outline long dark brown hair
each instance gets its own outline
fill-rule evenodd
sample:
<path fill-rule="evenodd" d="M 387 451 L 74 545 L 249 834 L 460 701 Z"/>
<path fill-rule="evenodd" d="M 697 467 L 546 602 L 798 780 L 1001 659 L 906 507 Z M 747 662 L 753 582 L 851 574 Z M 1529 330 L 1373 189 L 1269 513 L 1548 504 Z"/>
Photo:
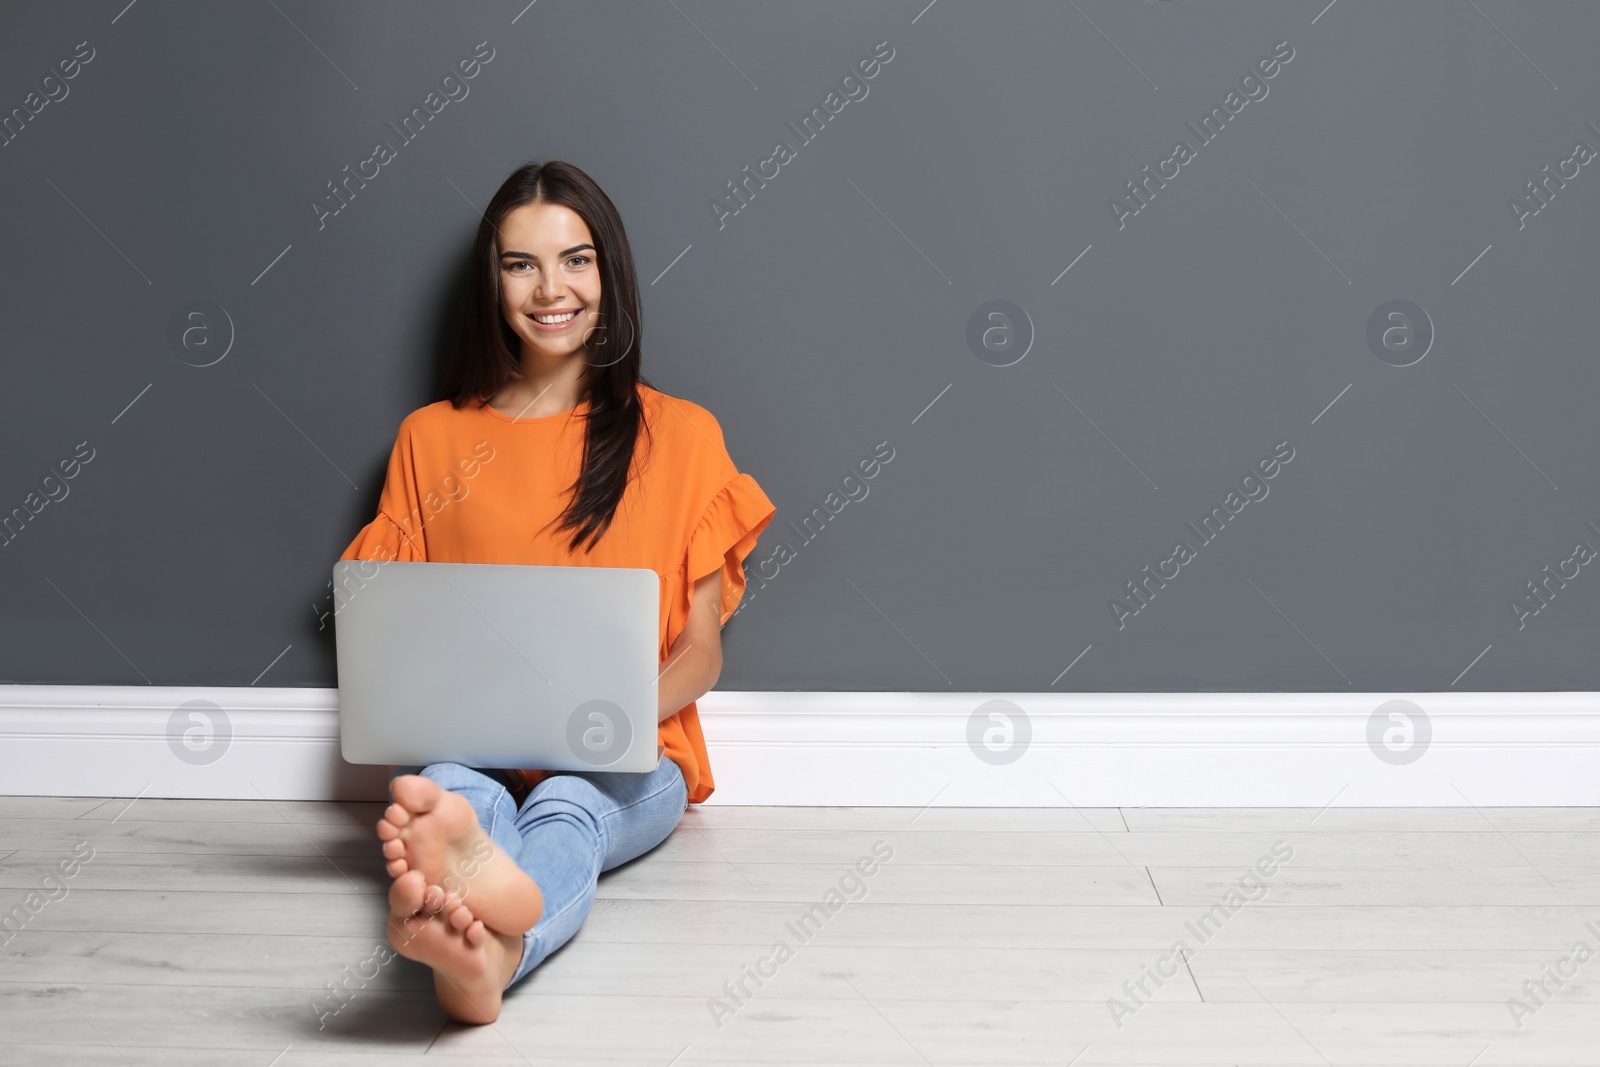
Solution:
<path fill-rule="evenodd" d="M 574 552 L 588 538 L 588 552 L 608 528 L 624 494 L 635 446 L 642 429 L 650 436 L 636 389 L 639 383 L 655 388 L 641 373 L 641 316 L 636 274 L 631 250 L 619 212 L 597 183 L 578 167 L 562 161 L 524 163 L 504 181 L 483 213 L 474 240 L 467 280 L 466 303 L 458 337 L 437 397 L 459 409 L 469 402 L 483 405 L 513 378 L 520 377 L 520 338 L 503 318 L 499 237 L 500 225 L 511 210 L 533 202 L 560 204 L 583 218 L 592 236 L 602 283 L 599 323 L 584 340 L 586 367 L 583 399 L 588 399 L 583 463 L 568 506 L 559 517 L 558 530 L 576 529 L 569 548 Z"/>

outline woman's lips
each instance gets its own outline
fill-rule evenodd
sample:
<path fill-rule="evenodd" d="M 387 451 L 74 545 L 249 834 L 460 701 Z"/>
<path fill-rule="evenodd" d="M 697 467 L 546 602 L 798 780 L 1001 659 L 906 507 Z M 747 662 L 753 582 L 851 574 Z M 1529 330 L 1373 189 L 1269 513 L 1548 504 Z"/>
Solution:
<path fill-rule="evenodd" d="M 550 324 L 541 322 L 531 314 L 527 315 L 528 321 L 539 331 L 554 333 L 562 332 L 570 328 L 582 318 L 582 309 L 575 309 L 571 317 L 561 322 Z"/>

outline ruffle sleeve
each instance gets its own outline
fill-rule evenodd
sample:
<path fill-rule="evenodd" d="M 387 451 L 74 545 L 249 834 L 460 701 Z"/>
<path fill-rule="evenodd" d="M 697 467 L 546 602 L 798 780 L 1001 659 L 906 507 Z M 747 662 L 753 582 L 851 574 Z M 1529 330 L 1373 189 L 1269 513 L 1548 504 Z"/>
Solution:
<path fill-rule="evenodd" d="M 360 531 L 341 555 L 341 560 L 368 560 L 420 562 L 426 562 L 425 548 L 386 513 L 380 511 L 377 516 Z"/>
<path fill-rule="evenodd" d="M 415 417 L 415 413 L 402 421 L 391 450 L 375 517 L 360 531 L 341 555 L 342 560 L 367 559 L 427 562 L 428 558 L 425 529 L 418 519 L 423 513 L 419 504 L 414 447 L 411 431 Z"/>
<path fill-rule="evenodd" d="M 687 617 L 694 584 L 698 579 L 722 569 L 721 624 L 726 624 L 744 594 L 746 583 L 742 564 L 775 514 L 776 508 L 750 473 L 737 473 L 714 495 L 689 537 L 685 554 L 685 574 L 680 617 Z"/>

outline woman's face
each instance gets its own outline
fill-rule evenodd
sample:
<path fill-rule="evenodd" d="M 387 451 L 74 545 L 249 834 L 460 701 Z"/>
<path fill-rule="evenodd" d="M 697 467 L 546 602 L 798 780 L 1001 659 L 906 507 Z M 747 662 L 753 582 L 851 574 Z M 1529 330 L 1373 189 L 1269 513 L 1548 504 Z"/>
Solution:
<path fill-rule="evenodd" d="M 580 351 L 599 322 L 601 279 L 590 230 L 580 215 L 563 205 L 535 202 L 512 209 L 501 223 L 499 243 L 503 317 L 522 340 L 523 353 L 547 357 L 539 362 L 557 362 Z M 547 324 L 538 320 L 553 317 L 558 321 Z"/>

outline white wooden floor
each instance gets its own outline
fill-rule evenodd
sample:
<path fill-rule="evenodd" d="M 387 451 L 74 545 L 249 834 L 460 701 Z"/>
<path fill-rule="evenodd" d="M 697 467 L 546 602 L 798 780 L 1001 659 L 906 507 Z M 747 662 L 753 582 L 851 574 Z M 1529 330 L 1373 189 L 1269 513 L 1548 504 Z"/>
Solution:
<path fill-rule="evenodd" d="M 1075 809 L 695 808 L 657 851 L 602 877 L 598 902 L 579 936 L 511 992 L 499 1022 L 483 1029 L 448 1024 L 435 1006 L 426 970 L 402 958 L 379 966 L 386 882 L 371 829 L 381 805 L 0 797 L 0 913 L 21 931 L 0 938 L 0 1064 L 375 1065 L 423 1060 L 476 1065 L 908 1064 L 1473 1065 L 1600 1064 L 1600 960 L 1573 956 L 1575 941 L 1600 954 L 1600 809 Z M 1293 856 L 1266 879 L 1265 894 L 1190 930 L 1275 845 Z M 724 991 L 781 940 L 791 949 L 741 1003 Z M 1190 949 L 1149 997 L 1132 998 L 1122 986 L 1158 969 L 1180 938 Z M 792 928 L 843 879 L 846 893 L 806 941 Z M 881 840 L 894 854 L 856 889 L 847 877 Z M 1564 984 L 1535 999 L 1523 990 L 1566 956 Z M 378 972 L 340 1008 L 326 985 Z M 45 878 L 75 848 L 94 857 L 58 883 Z M 1514 1020 L 1509 997 L 1529 1010 Z M 1114 1020 L 1110 997 L 1129 1009 Z"/>

